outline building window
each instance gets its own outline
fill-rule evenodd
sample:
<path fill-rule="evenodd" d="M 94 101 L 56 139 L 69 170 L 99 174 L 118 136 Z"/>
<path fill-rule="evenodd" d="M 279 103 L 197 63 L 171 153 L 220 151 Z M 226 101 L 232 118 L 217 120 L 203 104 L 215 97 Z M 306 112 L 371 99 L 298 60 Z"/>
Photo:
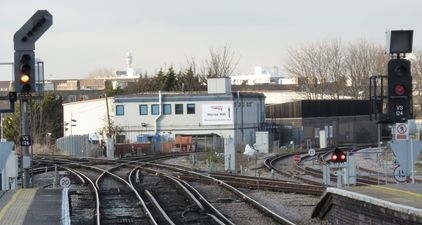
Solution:
<path fill-rule="evenodd" d="M 315 138 L 319 138 L 320 130 L 320 128 L 314 128 L 314 136 Z"/>
<path fill-rule="evenodd" d="M 175 114 L 183 114 L 183 104 L 175 104 Z"/>
<path fill-rule="evenodd" d="M 148 106 L 144 104 L 140 104 L 142 105 L 139 105 L 139 114 L 142 115 L 148 115 Z"/>
<path fill-rule="evenodd" d="M 157 104 L 152 104 L 151 107 L 151 114 L 154 115 L 159 115 L 159 105 Z"/>
<path fill-rule="evenodd" d="M 124 115 L 124 105 L 116 105 L 116 114 L 117 116 L 121 116 Z"/>
<path fill-rule="evenodd" d="M 187 104 L 187 114 L 195 114 L 195 104 Z"/>
<path fill-rule="evenodd" d="M 76 102 L 76 96 L 74 95 L 70 95 L 66 98 L 68 98 L 68 102 Z"/>
<path fill-rule="evenodd" d="M 171 115 L 171 104 L 163 104 L 163 114 L 167 115 Z"/>

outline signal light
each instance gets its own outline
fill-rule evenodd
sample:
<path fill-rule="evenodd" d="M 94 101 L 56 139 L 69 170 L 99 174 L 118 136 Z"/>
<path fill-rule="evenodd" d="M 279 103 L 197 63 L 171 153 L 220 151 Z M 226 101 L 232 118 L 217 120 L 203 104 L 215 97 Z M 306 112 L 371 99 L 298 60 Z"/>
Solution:
<path fill-rule="evenodd" d="M 30 80 L 30 79 L 29 75 L 25 74 L 23 74 L 22 73 L 21 78 L 20 80 L 22 84 L 28 84 Z"/>
<path fill-rule="evenodd" d="M 405 94 L 406 93 L 406 89 L 404 85 L 400 84 L 398 85 L 396 85 L 394 89 L 395 94 L 401 96 Z"/>
<path fill-rule="evenodd" d="M 32 68 L 30 64 L 31 60 L 31 56 L 27 54 L 23 54 L 25 55 L 22 55 L 21 60 L 22 65 L 21 66 L 21 74 L 20 78 L 21 88 L 21 92 L 23 92 L 27 93 L 32 91 L 32 88 L 30 84 L 31 80 L 31 70 Z"/>
<path fill-rule="evenodd" d="M 332 152 L 331 159 L 331 161 L 337 163 L 342 163 L 347 161 L 347 159 L 346 155 L 343 151 L 338 148 L 334 148 L 336 149 Z"/>
<path fill-rule="evenodd" d="M 394 69 L 394 73 L 395 72 L 397 76 L 405 76 L 408 71 L 407 71 L 406 67 L 405 67 L 401 65 L 402 66 L 398 66 Z"/>
<path fill-rule="evenodd" d="M 403 59 L 393 59 L 388 62 L 388 110 L 389 120 L 394 123 L 404 123 L 409 119 L 413 118 L 412 101 L 412 83 L 411 68 L 410 61 Z"/>
<path fill-rule="evenodd" d="M 35 61 L 34 52 L 32 51 L 16 51 L 15 54 L 15 84 L 16 82 L 15 88 L 16 92 L 23 94 L 27 94 L 34 91 L 35 85 L 35 79 L 34 81 L 35 73 Z"/>
<path fill-rule="evenodd" d="M 22 42 L 26 42 L 28 41 L 34 36 L 40 35 L 39 32 L 40 34 L 39 30 L 43 29 L 43 27 L 47 20 L 46 16 L 42 16 L 38 21 L 32 21 L 33 26 L 32 27 L 30 26 L 27 27 L 28 30 L 25 34 L 21 39 Z M 51 23 L 47 24 L 46 23 L 46 27 L 44 29 L 49 28 L 47 27 L 51 26 Z M 37 39 L 38 39 L 38 37 L 34 37 Z"/>

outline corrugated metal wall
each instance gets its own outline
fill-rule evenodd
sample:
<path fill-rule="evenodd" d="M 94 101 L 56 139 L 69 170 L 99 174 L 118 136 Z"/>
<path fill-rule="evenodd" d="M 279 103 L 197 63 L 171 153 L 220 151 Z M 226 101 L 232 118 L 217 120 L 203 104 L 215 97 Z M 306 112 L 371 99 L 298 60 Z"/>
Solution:
<path fill-rule="evenodd" d="M 56 144 L 57 148 L 64 152 L 67 156 L 68 155 L 83 157 L 96 157 L 101 155 L 100 146 L 98 142 L 92 142 L 88 140 L 88 135 L 72 135 L 68 136 L 57 139 Z"/>
<path fill-rule="evenodd" d="M 301 100 L 303 101 L 292 102 L 280 104 L 268 105 L 266 111 L 266 118 L 296 118 L 319 117 L 344 116 L 365 115 L 369 115 L 369 100 Z"/>

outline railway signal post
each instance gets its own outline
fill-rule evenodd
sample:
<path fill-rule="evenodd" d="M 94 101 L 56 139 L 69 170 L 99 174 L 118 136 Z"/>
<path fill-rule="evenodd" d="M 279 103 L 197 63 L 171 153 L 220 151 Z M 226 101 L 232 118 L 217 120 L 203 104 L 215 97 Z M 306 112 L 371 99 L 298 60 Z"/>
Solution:
<path fill-rule="evenodd" d="M 35 59 L 35 43 L 52 24 L 52 15 L 46 10 L 38 10 L 14 35 L 14 68 L 15 90 L 16 91 L 21 104 L 21 140 L 23 167 L 23 188 L 29 188 L 29 183 L 30 179 L 29 174 L 29 170 L 31 163 L 29 148 L 32 144 L 31 141 L 29 121 L 29 107 L 31 103 L 32 94 L 36 92 Z"/>
<path fill-rule="evenodd" d="M 334 174 L 337 178 L 337 187 L 341 187 L 347 185 L 356 184 L 355 157 L 346 153 L 338 148 L 335 148 L 332 153 L 328 165 L 323 165 L 323 179 L 324 185 L 330 186 L 331 182 L 331 170 L 333 170 Z"/>
<path fill-rule="evenodd" d="M 409 60 L 405 59 L 406 53 L 412 53 L 413 35 L 413 30 L 395 30 L 387 32 L 386 52 L 391 54 L 391 59 L 388 63 L 388 116 L 389 122 L 394 124 L 392 129 L 393 139 L 390 143 L 396 159 L 400 165 L 394 170 L 393 175 L 398 182 L 406 182 L 411 176 L 414 184 L 414 166 L 415 160 L 419 155 L 422 148 L 422 141 L 414 140 L 410 136 L 417 133 L 416 125 L 413 119 L 412 85 L 411 64 Z"/>

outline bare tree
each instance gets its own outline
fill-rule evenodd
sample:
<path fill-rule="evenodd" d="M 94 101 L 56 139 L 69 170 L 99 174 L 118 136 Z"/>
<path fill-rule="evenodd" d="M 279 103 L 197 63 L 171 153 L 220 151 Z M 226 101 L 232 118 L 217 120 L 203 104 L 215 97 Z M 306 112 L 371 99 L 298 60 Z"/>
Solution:
<path fill-rule="evenodd" d="M 345 48 L 342 44 L 340 40 L 333 40 L 310 44 L 301 48 L 290 50 L 288 56 L 285 66 L 286 70 L 293 75 L 298 76 L 301 81 L 301 90 L 306 91 L 309 99 L 330 98 L 338 99 L 348 95 L 354 99 L 367 99 L 369 95 L 369 77 L 372 75 L 382 75 L 386 74 L 388 55 L 384 54 L 382 47 L 378 44 L 371 43 L 364 39 L 361 39 L 356 42 L 349 43 Z"/>
<path fill-rule="evenodd" d="M 99 68 L 101 69 L 97 69 L 89 73 L 88 77 L 91 78 L 109 78 L 114 76 L 114 73 L 112 69 L 106 68 Z"/>
<path fill-rule="evenodd" d="M 421 108 L 422 110 L 422 56 L 422 50 L 415 50 L 409 58 L 411 62 L 412 77 L 413 79 L 412 81 L 413 85 L 413 100 L 414 108 L 413 112 L 415 117 L 420 118 L 422 115 Z"/>
<path fill-rule="evenodd" d="M 324 98 L 324 95 L 339 99 L 340 95 L 339 91 L 344 89 L 340 86 L 344 84 L 344 78 L 342 70 L 343 59 L 341 43 L 338 39 L 332 41 L 328 41 L 316 43 L 312 43 L 306 46 L 296 49 L 289 49 L 288 58 L 284 66 L 288 73 L 299 77 L 301 81 L 301 90 L 306 92 L 308 99 L 319 99 Z"/>
<path fill-rule="evenodd" d="M 316 91 L 316 87 L 318 83 L 318 80 L 316 76 L 312 71 L 312 58 L 310 52 L 314 51 L 312 46 L 308 46 L 306 47 L 298 48 L 289 50 L 287 60 L 284 66 L 287 71 L 291 74 L 298 77 L 300 88 L 300 90 L 305 91 L 308 99 L 314 99 Z"/>
<path fill-rule="evenodd" d="M 361 39 L 356 42 L 350 43 L 347 47 L 345 53 L 345 69 L 347 77 L 347 85 L 348 95 L 355 99 L 367 99 L 369 95 L 369 77 L 373 75 L 385 75 L 387 66 L 388 57 L 389 56 L 385 54 L 381 45 L 373 43 L 371 43 L 365 39 Z"/>
<path fill-rule="evenodd" d="M 331 98 L 339 99 L 345 95 L 345 91 L 346 79 L 344 72 L 344 56 L 342 44 L 340 40 L 334 40 L 324 43 L 321 47 L 324 49 L 320 49 L 323 58 L 322 62 L 326 64 L 324 71 L 325 71 L 327 80 L 325 83 L 326 88 L 323 89 L 323 93 L 327 96 Z"/>
<path fill-rule="evenodd" d="M 210 58 L 206 60 L 205 61 L 205 67 L 203 72 L 208 76 L 206 77 L 227 77 L 231 75 L 234 71 L 239 61 L 235 59 L 235 55 L 234 51 L 232 51 L 229 45 L 225 45 L 224 47 L 220 49 L 216 49 L 210 48 L 209 52 L 210 54 Z"/>

